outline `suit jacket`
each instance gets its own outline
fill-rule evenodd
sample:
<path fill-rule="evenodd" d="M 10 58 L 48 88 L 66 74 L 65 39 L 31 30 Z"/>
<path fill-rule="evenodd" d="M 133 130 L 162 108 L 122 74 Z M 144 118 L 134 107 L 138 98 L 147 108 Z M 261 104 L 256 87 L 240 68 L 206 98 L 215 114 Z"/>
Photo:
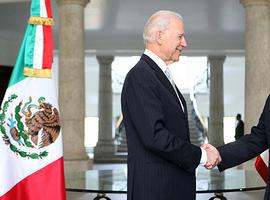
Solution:
<path fill-rule="evenodd" d="M 177 200 L 181 199 L 188 200 L 194 200 L 196 187 L 195 176 L 195 170 L 199 163 L 201 156 L 201 152 L 200 148 L 190 143 L 186 104 L 184 98 L 178 90 L 179 96 L 184 105 L 185 112 L 183 112 L 179 101 L 171 84 L 161 69 L 157 66 L 155 62 L 146 55 L 142 55 L 140 60 L 128 73 L 125 80 L 122 92 L 121 103 L 127 137 L 128 153 L 128 200 L 166 200 L 164 199 Z"/>
<path fill-rule="evenodd" d="M 238 140 L 220 147 L 218 147 L 218 152 L 219 150 L 222 160 L 222 161 L 218 166 L 219 170 L 222 171 L 228 168 L 233 167 L 253 158 L 257 156 L 264 151 L 269 148 L 270 138 L 270 97 L 268 97 L 258 123 L 257 126 L 252 127 L 250 134 L 245 135 Z M 265 199 L 270 199 L 270 193 L 268 193 L 269 189 L 269 185 L 268 183 L 267 188 L 265 195 Z"/>

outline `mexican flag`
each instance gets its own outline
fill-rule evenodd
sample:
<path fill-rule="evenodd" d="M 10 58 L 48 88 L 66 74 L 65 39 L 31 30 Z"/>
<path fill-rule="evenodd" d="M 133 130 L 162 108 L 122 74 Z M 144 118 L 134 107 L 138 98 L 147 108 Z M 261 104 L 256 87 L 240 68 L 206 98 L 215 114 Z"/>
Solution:
<path fill-rule="evenodd" d="M 57 86 L 54 74 L 52 68 L 53 52 L 52 29 L 53 21 L 50 0 L 32 0 L 31 5 L 30 16 L 26 31 L 8 87 L 0 109 L 0 153 L 1 157 L 0 172 L 0 200 L 62 200 L 66 199 L 65 192 L 62 139 L 58 103 Z"/>

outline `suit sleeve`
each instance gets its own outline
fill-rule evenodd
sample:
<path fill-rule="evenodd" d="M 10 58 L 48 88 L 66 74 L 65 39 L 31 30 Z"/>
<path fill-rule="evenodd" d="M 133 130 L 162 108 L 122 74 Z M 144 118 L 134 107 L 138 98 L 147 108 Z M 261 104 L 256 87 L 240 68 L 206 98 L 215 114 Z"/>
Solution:
<path fill-rule="evenodd" d="M 194 170 L 199 164 L 201 156 L 201 152 L 200 148 L 187 142 L 182 140 L 178 137 L 168 131 L 165 126 L 161 100 L 159 97 L 159 91 L 153 77 L 146 73 L 134 73 L 129 78 L 124 94 L 124 102 L 128 111 L 129 115 L 139 137 L 145 147 L 146 148 L 153 153 L 178 165 L 188 171 L 193 172 Z"/>
<path fill-rule="evenodd" d="M 266 120 L 270 120 L 269 117 L 269 106 L 270 103 L 269 96 L 264 107 L 264 109 L 261 115 L 258 123 L 257 126 L 252 127 L 251 132 L 251 133 L 246 135 L 242 137 L 238 140 L 234 142 L 218 147 L 218 152 L 219 150 L 222 160 L 222 161 L 218 166 L 219 170 L 222 171 L 228 168 L 233 167 L 253 158 L 257 156 L 268 148 L 267 139 Z"/>

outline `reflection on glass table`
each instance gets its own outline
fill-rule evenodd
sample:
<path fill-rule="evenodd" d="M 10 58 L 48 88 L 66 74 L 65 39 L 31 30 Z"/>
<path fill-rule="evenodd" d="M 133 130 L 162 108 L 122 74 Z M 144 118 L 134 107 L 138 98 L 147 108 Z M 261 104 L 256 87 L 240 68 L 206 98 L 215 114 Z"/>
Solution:
<path fill-rule="evenodd" d="M 215 199 L 219 199 L 226 200 L 224 193 L 229 192 L 243 191 L 258 190 L 265 189 L 266 185 L 258 174 L 255 170 L 246 170 L 242 169 L 234 168 L 229 169 L 221 173 L 216 169 L 211 170 L 207 170 L 202 167 L 198 171 L 196 181 L 197 179 L 196 192 L 199 193 L 213 193 L 216 195 L 209 200 Z M 105 199 L 110 200 L 109 195 L 115 193 L 122 194 L 127 192 L 127 169 L 119 170 L 90 170 L 83 172 L 79 172 L 70 174 L 66 174 L 66 191 L 94 193 L 97 193 L 97 197 L 94 198 L 94 200 Z"/>

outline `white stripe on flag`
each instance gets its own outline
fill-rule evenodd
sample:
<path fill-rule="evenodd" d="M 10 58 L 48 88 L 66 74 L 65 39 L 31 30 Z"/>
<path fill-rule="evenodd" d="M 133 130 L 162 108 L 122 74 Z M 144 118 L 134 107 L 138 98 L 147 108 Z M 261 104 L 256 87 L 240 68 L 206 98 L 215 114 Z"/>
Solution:
<path fill-rule="evenodd" d="M 40 2 L 40 16 L 43 17 L 48 17 L 45 3 L 45 0 L 41 1 Z"/>
<path fill-rule="evenodd" d="M 43 26 L 41 25 L 37 25 L 36 30 L 35 40 L 34 49 L 33 66 L 33 68 L 40 69 L 42 69 L 43 59 L 43 52 L 44 46 L 43 39 Z"/>
<path fill-rule="evenodd" d="M 265 162 L 268 167 L 269 153 L 269 151 L 267 150 L 262 153 L 260 154 L 262 155 L 260 155 L 264 162 L 264 164 Z"/>

